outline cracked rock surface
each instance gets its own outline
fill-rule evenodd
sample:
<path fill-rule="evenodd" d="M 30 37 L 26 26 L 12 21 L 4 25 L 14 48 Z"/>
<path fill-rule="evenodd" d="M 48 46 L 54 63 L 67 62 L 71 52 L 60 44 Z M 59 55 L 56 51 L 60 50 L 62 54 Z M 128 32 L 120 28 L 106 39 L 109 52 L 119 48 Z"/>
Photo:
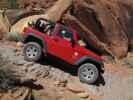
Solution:
<path fill-rule="evenodd" d="M 85 84 L 80 82 L 76 74 L 76 70 L 74 69 L 68 68 L 63 65 L 56 63 L 52 60 L 48 60 L 45 58 L 40 62 L 29 62 L 25 61 L 23 56 L 22 49 L 23 48 L 16 49 L 12 42 L 10 45 L 1 44 L 0 49 L 0 55 L 7 60 L 9 64 L 3 65 L 9 70 L 11 77 L 10 81 L 5 81 L 7 82 L 8 85 L 8 82 L 13 86 L 11 87 L 10 87 L 8 91 L 4 92 L 0 92 L 0 100 L 24 100 L 28 98 L 30 99 L 27 100 L 33 100 L 30 98 L 33 98 L 36 100 L 44 100 L 45 97 L 46 99 L 47 100 L 132 100 L 133 98 L 133 69 L 131 68 L 126 67 L 122 67 L 118 64 L 112 64 L 108 61 L 105 65 L 105 71 L 102 78 L 98 81 L 96 85 L 91 85 Z M 9 82 L 14 81 L 16 82 L 11 83 Z"/>

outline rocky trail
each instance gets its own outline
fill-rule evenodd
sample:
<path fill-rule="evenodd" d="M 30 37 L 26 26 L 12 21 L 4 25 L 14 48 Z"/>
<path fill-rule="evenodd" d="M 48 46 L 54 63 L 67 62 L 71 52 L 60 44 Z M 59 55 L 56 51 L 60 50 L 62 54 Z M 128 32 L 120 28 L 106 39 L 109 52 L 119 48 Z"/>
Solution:
<path fill-rule="evenodd" d="M 25 61 L 23 57 L 22 48 L 16 48 L 15 43 L 11 43 L 7 42 L 8 43 L 0 43 L 0 53 L 4 59 L 5 57 L 7 61 L 8 60 L 9 64 L 6 65 L 6 68 L 9 69 L 10 75 L 11 75 L 11 79 L 9 83 L 13 80 L 13 87 L 12 84 L 8 91 L 5 92 L 1 92 L 0 96 L 0 100 L 15 100 L 13 99 L 20 100 L 72 100 L 133 100 L 133 69 L 129 68 L 123 67 L 117 64 L 111 64 L 108 60 L 108 63 L 106 60 L 104 73 L 103 75 L 95 85 L 90 85 L 82 83 L 81 84 L 76 74 L 76 68 L 71 68 L 52 60 L 52 59 L 48 60 L 45 58 L 41 61 L 37 63 L 33 62 L 29 62 Z M 8 84 L 7 80 L 4 81 Z M 15 87 L 14 85 L 15 82 Z M 4 86 L 7 87 L 9 86 Z"/>
<path fill-rule="evenodd" d="M 1 0 L 0 5 L 0 100 L 133 100 L 133 30 L 132 26 L 133 18 L 133 0 L 12 0 L 16 2 L 17 9 L 9 9 L 5 6 L 3 10 L 3 2 L 9 2 L 6 0 Z M 36 21 L 40 17 L 48 19 L 55 22 L 59 22 L 64 24 L 76 30 L 85 42 L 90 44 L 90 47 L 95 48 L 94 50 L 99 53 L 102 54 L 105 59 L 104 66 L 103 74 L 96 83 L 97 84 L 91 85 L 85 84 L 80 82 L 77 76 L 77 69 L 67 64 L 65 64 L 56 60 L 51 57 L 47 58 L 44 57 L 41 61 L 37 62 L 28 62 L 24 60 L 23 53 L 22 51 L 23 47 L 16 45 L 17 43 L 12 41 L 20 41 L 22 37 L 21 36 L 23 32 L 24 27 L 27 27 L 27 23 L 32 21 Z"/>

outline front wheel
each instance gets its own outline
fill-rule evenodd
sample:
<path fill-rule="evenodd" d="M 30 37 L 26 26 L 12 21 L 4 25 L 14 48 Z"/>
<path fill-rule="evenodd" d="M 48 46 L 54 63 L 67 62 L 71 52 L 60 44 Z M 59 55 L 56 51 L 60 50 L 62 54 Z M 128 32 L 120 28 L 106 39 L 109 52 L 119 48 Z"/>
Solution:
<path fill-rule="evenodd" d="M 90 63 L 86 63 L 86 64 L 81 65 L 78 70 L 78 75 L 81 82 L 84 82 L 90 84 L 94 84 L 97 80 L 99 76 L 99 72 L 96 66 L 96 65 Z"/>
<path fill-rule="evenodd" d="M 37 61 L 41 58 L 42 54 L 42 49 L 40 45 L 38 43 L 34 42 L 30 42 L 26 44 L 24 48 L 24 58 L 29 61 Z"/>

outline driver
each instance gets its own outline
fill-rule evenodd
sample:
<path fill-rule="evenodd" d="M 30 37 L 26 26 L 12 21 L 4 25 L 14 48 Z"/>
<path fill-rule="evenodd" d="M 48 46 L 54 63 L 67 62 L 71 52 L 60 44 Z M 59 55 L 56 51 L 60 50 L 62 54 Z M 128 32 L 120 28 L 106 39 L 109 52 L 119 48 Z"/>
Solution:
<path fill-rule="evenodd" d="M 53 22 L 46 22 L 45 25 L 46 25 L 44 29 L 44 33 L 49 34 L 47 35 L 51 35 L 51 34 L 55 27 L 55 23 Z"/>
<path fill-rule="evenodd" d="M 41 32 L 45 33 L 49 35 L 51 35 L 51 31 L 52 32 L 55 25 L 54 23 L 45 19 L 41 18 L 37 20 L 39 21 L 36 22 L 36 26 L 35 27 Z"/>
<path fill-rule="evenodd" d="M 86 47 L 87 46 L 85 42 L 82 40 L 78 40 L 78 44 L 82 47 Z"/>
<path fill-rule="evenodd" d="M 78 34 L 78 44 L 82 47 L 86 47 L 87 45 L 85 41 L 80 37 L 83 37 Z"/>

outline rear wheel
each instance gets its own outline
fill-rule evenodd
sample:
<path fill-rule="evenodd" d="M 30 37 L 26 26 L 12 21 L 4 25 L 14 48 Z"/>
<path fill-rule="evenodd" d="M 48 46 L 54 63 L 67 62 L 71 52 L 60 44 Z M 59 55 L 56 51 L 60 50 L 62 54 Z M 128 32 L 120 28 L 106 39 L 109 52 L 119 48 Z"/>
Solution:
<path fill-rule="evenodd" d="M 42 49 L 40 45 L 38 43 L 34 42 L 30 42 L 26 44 L 24 48 L 24 56 L 26 60 L 31 61 L 37 61 L 41 58 L 42 54 Z"/>
<path fill-rule="evenodd" d="M 78 75 L 81 82 L 84 82 L 90 84 L 94 84 L 97 80 L 99 76 L 99 72 L 96 66 L 96 65 L 90 63 L 86 63 L 86 64 L 81 65 L 78 70 Z"/>

